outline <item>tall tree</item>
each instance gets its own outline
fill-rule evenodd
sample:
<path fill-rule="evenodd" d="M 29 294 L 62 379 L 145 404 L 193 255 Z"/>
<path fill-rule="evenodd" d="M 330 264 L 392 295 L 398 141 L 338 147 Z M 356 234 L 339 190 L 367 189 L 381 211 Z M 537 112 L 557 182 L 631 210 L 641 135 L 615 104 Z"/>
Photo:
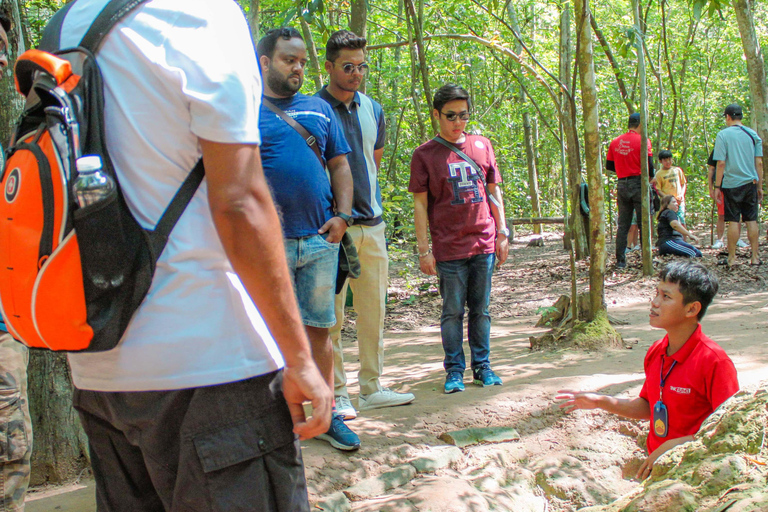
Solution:
<path fill-rule="evenodd" d="M 349 30 L 362 37 L 366 37 L 367 29 L 367 13 L 368 5 L 367 0 L 351 0 L 350 5 L 350 19 Z"/>
<path fill-rule="evenodd" d="M 559 92 L 561 125 L 564 133 L 565 146 L 567 157 L 571 212 L 569 227 L 574 246 L 576 259 L 583 260 L 589 255 L 589 247 L 587 235 L 588 229 L 580 212 L 580 188 L 582 181 L 580 148 L 576 118 L 576 107 L 572 96 L 576 93 L 571 85 L 575 76 L 572 71 L 573 55 L 571 40 L 571 21 L 570 6 L 567 2 L 562 5 L 560 20 L 559 61 L 559 77 L 562 85 Z"/>
<path fill-rule="evenodd" d="M 739 28 L 748 72 L 753 112 L 753 128 L 757 131 L 763 142 L 763 154 L 768 156 L 768 86 L 766 79 L 765 63 L 760 44 L 756 36 L 753 11 L 754 3 L 748 0 L 733 0 L 733 5 Z M 763 158 L 763 189 L 768 193 L 768 158 Z"/>
<path fill-rule="evenodd" d="M 575 5 L 578 45 L 577 58 L 581 90 L 584 130 L 584 147 L 589 191 L 590 219 L 589 223 L 590 245 L 590 319 L 594 320 L 606 311 L 604 296 L 604 282 L 606 251 L 605 240 L 603 179 L 600 150 L 601 146 L 598 125 L 598 102 L 595 75 L 590 17 L 591 13 L 588 0 L 574 0 Z"/>
<path fill-rule="evenodd" d="M 633 11 L 635 18 L 635 40 L 637 44 L 638 73 L 641 101 L 640 115 L 641 119 L 641 144 L 640 148 L 641 176 L 641 200 L 642 206 L 641 211 L 642 219 L 638 219 L 641 227 L 642 244 L 643 275 L 650 276 L 653 271 L 651 248 L 651 235 L 650 204 L 649 200 L 650 192 L 648 161 L 646 154 L 648 139 L 647 123 L 648 119 L 644 43 L 644 33 L 641 22 L 639 0 L 633 0 Z"/>

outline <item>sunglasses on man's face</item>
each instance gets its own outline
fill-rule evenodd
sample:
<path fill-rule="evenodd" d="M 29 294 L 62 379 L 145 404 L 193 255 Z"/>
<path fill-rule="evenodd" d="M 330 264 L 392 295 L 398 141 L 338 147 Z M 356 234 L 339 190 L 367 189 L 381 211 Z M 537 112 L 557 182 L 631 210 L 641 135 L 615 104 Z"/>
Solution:
<path fill-rule="evenodd" d="M 349 75 L 353 74 L 355 70 L 364 75 L 368 73 L 369 67 L 367 63 L 363 63 L 359 65 L 355 65 L 351 63 L 347 63 L 342 66 L 344 73 Z"/>
<path fill-rule="evenodd" d="M 2 40 L 0 40 L 0 57 L 5 58 L 10 58 L 10 50 L 6 42 Z"/>
<path fill-rule="evenodd" d="M 457 118 L 463 121 L 469 120 L 470 116 L 470 112 L 466 111 L 461 111 L 463 112 L 457 113 L 452 112 L 446 113 L 440 112 L 440 114 L 444 116 L 449 122 L 453 122 L 457 120 Z"/>

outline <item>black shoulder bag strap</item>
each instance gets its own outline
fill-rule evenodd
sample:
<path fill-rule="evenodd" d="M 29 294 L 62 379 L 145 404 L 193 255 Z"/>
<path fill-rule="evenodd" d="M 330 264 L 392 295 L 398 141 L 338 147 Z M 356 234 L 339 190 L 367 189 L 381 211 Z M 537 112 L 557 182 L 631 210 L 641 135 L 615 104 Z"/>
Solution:
<path fill-rule="evenodd" d="M 737 125 L 742 131 L 748 135 L 753 142 L 753 145 L 757 146 L 757 141 L 752 134 L 741 125 Z"/>
<path fill-rule="evenodd" d="M 454 145 L 447 141 L 439 135 L 432 139 L 451 150 L 471 166 L 479 176 L 484 187 L 488 200 L 498 207 L 501 207 L 496 198 L 491 195 L 488 190 L 484 173 L 480 166 L 475 161 Z"/>
<path fill-rule="evenodd" d="M 195 194 L 205 175 L 202 157 L 189 174 L 163 213 L 154 230 L 149 232 L 152 247 L 155 258 L 159 257 L 168 241 L 171 232 Z M 148 0 L 111 0 L 102 10 L 86 32 L 79 45 L 93 54 L 97 54 L 105 38 L 118 22 Z M 67 4 L 57 12 L 45 30 L 40 47 L 47 51 L 55 51 L 59 49 L 61 31 L 67 11 L 77 2 L 73 1 Z"/>
<path fill-rule="evenodd" d="M 325 167 L 325 163 L 323 159 L 315 137 L 299 123 L 289 116 L 281 109 L 274 104 L 268 97 L 262 96 L 263 103 L 270 110 L 277 115 L 298 132 L 313 151 L 323 167 Z"/>

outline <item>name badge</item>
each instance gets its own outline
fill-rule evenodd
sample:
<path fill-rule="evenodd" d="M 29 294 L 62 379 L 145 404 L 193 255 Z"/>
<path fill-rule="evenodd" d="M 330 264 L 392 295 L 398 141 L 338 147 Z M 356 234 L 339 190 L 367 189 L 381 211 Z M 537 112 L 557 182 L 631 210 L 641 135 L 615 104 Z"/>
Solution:
<path fill-rule="evenodd" d="M 665 438 L 668 434 L 668 413 L 667 408 L 663 402 L 657 401 L 653 409 L 653 428 L 657 437 Z"/>

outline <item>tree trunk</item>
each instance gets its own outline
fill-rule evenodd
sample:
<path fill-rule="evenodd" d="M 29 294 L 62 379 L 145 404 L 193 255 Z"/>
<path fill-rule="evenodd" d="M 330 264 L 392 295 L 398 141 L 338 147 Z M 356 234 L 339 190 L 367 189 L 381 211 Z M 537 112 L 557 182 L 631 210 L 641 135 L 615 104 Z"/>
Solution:
<path fill-rule="evenodd" d="M 308 73 L 313 80 L 315 85 L 315 90 L 321 89 L 323 85 L 323 75 L 321 70 L 316 46 L 309 25 L 301 14 L 303 9 L 301 0 L 299 0 L 296 5 L 298 10 L 300 23 L 302 32 L 309 55 L 310 73 Z"/>
<path fill-rule="evenodd" d="M 411 97 L 413 102 L 419 128 L 420 139 L 423 143 L 428 138 L 426 124 L 420 102 L 420 97 L 417 90 L 418 85 L 419 67 L 419 60 L 417 54 L 417 49 L 414 44 L 414 35 L 413 37 L 415 19 L 411 15 L 411 10 L 406 7 L 406 22 L 408 37 L 408 46 L 411 59 Z M 410 0 L 404 0 L 404 2 L 410 2 Z M 428 101 L 428 105 L 431 105 L 431 101 Z M 431 126 L 435 126 L 434 120 Z M 432 110 L 428 108 L 428 113 Z M 436 134 L 438 129 L 434 129 Z"/>
<path fill-rule="evenodd" d="M 367 25 L 367 0 L 352 0 L 350 6 L 350 19 L 349 30 L 362 37 L 366 37 Z"/>
<path fill-rule="evenodd" d="M 31 485 L 58 484 L 75 479 L 90 464 L 87 438 L 81 426 L 78 415 L 72 405 L 72 383 L 66 355 L 37 350 L 30 351 L 29 376 L 29 399 L 34 435 L 34 443 L 32 459 Z"/>
<path fill-rule="evenodd" d="M 411 17 L 415 38 L 418 61 L 421 74 L 423 91 L 427 105 L 432 105 L 432 96 L 431 87 L 429 81 L 429 73 L 425 51 L 423 35 L 423 20 L 417 13 L 413 0 L 405 0 L 405 5 L 407 10 Z M 439 128 L 438 123 L 434 116 L 429 115 L 434 133 L 439 133 Z M 420 0 L 419 9 L 420 14 L 423 10 L 423 0 Z"/>
<path fill-rule="evenodd" d="M 640 17 L 639 0 L 633 0 L 633 10 L 635 17 L 635 22 L 638 62 L 638 72 L 641 102 L 640 114 L 641 118 L 641 147 L 640 151 L 641 173 L 641 192 L 642 212 L 641 226 L 643 275 L 650 276 L 653 272 L 653 266 L 651 248 L 651 236 L 650 203 L 649 198 L 650 190 L 647 151 L 647 99 L 644 45 L 644 33 L 641 28 Z"/>
<path fill-rule="evenodd" d="M 595 79 L 591 27 L 589 19 L 591 15 L 588 0 L 574 0 L 577 23 L 578 50 L 577 59 L 579 70 L 583 112 L 585 157 L 589 189 L 590 223 L 590 266 L 589 270 L 590 292 L 590 320 L 594 320 L 606 311 L 604 299 L 604 282 L 606 253 L 605 242 L 604 209 L 603 177 L 601 168 L 600 141 L 598 125 L 598 103 Z"/>
<path fill-rule="evenodd" d="M 254 42 L 254 45 L 257 44 L 260 38 L 260 0 L 250 0 L 248 18 L 249 25 L 251 30 L 252 38 Z"/>
<path fill-rule="evenodd" d="M 16 91 L 10 70 L 6 69 L 4 73 L 0 74 L 0 145 L 5 145 L 10 138 L 19 113 L 24 106 L 24 98 Z M 25 51 L 25 46 L 18 0 L 0 0 L 0 11 L 8 14 L 13 23 L 13 29 L 8 35 L 9 43 L 12 54 L 9 58 L 9 68 L 12 69 L 13 63 L 12 59 Z M 4 160 L 0 156 L 0 161 Z"/>
<path fill-rule="evenodd" d="M 523 117 L 525 148 L 527 162 L 529 183 L 529 192 L 531 200 L 532 214 L 535 217 L 541 217 L 541 211 L 539 193 L 538 178 L 535 154 L 535 146 L 530 114 L 524 111 Z M 542 230 L 540 224 L 534 224 L 533 230 L 535 234 L 540 234 Z"/>
<path fill-rule="evenodd" d="M 589 254 L 589 246 L 587 240 L 587 227 L 581 214 L 579 189 L 582 180 L 579 142 L 576 123 L 575 106 L 569 95 L 573 95 L 571 65 L 573 58 L 571 43 L 571 36 L 570 5 L 564 4 L 562 10 L 560 24 L 560 45 L 559 80 L 568 90 L 568 96 L 561 90 L 560 95 L 561 125 L 564 135 L 563 139 L 567 156 L 570 205 L 569 232 L 574 246 L 576 260 L 586 259 Z"/>
<path fill-rule="evenodd" d="M 765 64 L 760 45 L 755 32 L 752 4 L 749 0 L 733 0 L 733 5 L 736 15 L 747 65 L 753 108 L 753 127 L 761 138 L 763 142 L 763 154 L 768 156 L 768 87 L 766 80 Z M 763 189 L 768 193 L 768 157 L 763 157 Z"/>

